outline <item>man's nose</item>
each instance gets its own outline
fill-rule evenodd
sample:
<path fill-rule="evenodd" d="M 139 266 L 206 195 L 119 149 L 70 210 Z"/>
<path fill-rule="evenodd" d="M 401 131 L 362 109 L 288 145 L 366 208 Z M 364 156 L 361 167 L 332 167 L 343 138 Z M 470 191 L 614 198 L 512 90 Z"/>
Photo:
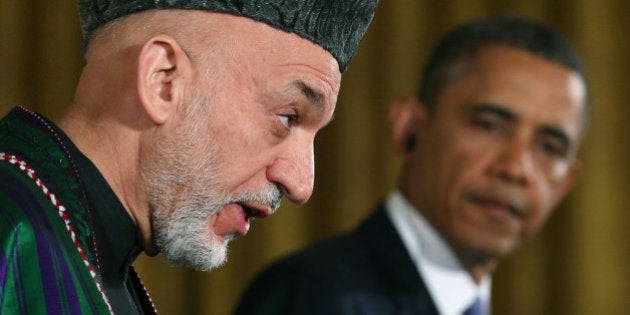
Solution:
<path fill-rule="evenodd" d="M 312 194 L 314 182 L 314 162 L 313 141 L 311 139 L 298 147 L 295 146 L 288 148 L 286 153 L 281 155 L 274 162 L 267 170 L 267 178 L 281 187 L 283 194 L 293 202 L 299 204 L 303 204 L 309 199 Z"/>
<path fill-rule="evenodd" d="M 496 159 L 491 167 L 493 174 L 503 180 L 515 183 L 519 185 L 527 185 L 531 179 L 532 173 L 534 170 L 533 154 L 529 145 L 524 139 L 514 139 L 506 143 L 499 151 Z"/>

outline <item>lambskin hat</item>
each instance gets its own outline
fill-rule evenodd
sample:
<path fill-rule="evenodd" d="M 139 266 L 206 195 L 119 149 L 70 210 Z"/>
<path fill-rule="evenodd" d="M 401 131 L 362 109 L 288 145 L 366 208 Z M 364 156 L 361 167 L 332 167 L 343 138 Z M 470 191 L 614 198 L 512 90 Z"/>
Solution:
<path fill-rule="evenodd" d="M 332 54 L 337 61 L 341 72 L 345 71 L 372 19 L 378 0 L 78 0 L 78 5 L 82 30 L 84 38 L 88 40 L 94 31 L 103 25 L 113 20 L 133 13 L 151 9 L 196 9 L 227 13 L 246 17 L 269 24 L 279 29 L 294 33 L 315 43 L 322 47 Z"/>

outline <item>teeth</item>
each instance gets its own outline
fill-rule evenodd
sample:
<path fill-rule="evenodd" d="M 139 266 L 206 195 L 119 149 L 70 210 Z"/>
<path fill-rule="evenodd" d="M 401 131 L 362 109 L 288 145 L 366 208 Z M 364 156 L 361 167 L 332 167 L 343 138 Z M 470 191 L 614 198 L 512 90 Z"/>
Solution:
<path fill-rule="evenodd" d="M 251 209 L 251 208 L 244 206 L 243 207 L 243 208 L 246 218 L 249 219 L 253 217 L 254 217 L 254 210 Z"/>

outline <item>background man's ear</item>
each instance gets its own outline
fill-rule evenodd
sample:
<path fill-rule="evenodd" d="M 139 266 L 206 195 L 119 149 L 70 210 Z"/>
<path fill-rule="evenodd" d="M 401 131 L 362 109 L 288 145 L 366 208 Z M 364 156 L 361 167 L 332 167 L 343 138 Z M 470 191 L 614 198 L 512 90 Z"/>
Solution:
<path fill-rule="evenodd" d="M 140 104 L 151 121 L 156 124 L 160 125 L 166 122 L 171 114 L 175 112 L 179 99 L 183 95 L 184 81 L 180 78 L 188 78 L 187 72 L 194 70 L 188 57 L 180 45 L 171 37 L 164 35 L 159 35 L 152 38 L 145 43 L 141 49 L 138 57 L 137 76 L 137 91 Z"/>
<path fill-rule="evenodd" d="M 415 150 L 418 140 L 419 123 L 424 119 L 424 109 L 415 96 L 409 95 L 397 99 L 390 107 L 388 118 L 388 123 L 393 144 L 397 152 L 402 155 L 407 155 Z"/>

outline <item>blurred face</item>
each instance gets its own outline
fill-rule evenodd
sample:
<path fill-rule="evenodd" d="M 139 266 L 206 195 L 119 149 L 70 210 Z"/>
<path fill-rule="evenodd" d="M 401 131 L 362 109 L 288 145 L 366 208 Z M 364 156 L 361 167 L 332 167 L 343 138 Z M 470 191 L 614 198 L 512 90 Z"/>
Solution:
<path fill-rule="evenodd" d="M 245 18 L 222 14 L 221 48 L 214 51 L 208 65 L 199 67 L 198 78 L 193 89 L 195 94 L 177 117 L 165 126 L 168 130 L 155 146 L 155 152 L 143 165 L 143 174 L 150 199 L 152 223 L 155 244 L 167 260 L 177 264 L 186 264 L 206 271 L 225 261 L 227 242 L 235 236 L 243 236 L 248 232 L 250 218 L 255 217 L 266 217 L 276 210 L 283 195 L 297 203 L 305 203 L 312 193 L 314 177 L 313 141 L 317 131 L 331 120 L 340 83 L 340 75 L 336 61 L 329 53 L 309 41 Z"/>
<path fill-rule="evenodd" d="M 418 147 L 410 158 L 410 178 L 403 190 L 412 202 L 442 234 L 465 264 L 485 261 L 505 255 L 510 252 L 524 239 L 539 229 L 553 209 L 572 185 L 575 170 L 574 163 L 580 139 L 581 120 L 585 97 L 585 86 L 576 73 L 540 57 L 519 50 L 501 46 L 490 46 L 481 50 L 466 74 L 445 87 L 433 112 L 425 114 L 418 127 Z"/>

